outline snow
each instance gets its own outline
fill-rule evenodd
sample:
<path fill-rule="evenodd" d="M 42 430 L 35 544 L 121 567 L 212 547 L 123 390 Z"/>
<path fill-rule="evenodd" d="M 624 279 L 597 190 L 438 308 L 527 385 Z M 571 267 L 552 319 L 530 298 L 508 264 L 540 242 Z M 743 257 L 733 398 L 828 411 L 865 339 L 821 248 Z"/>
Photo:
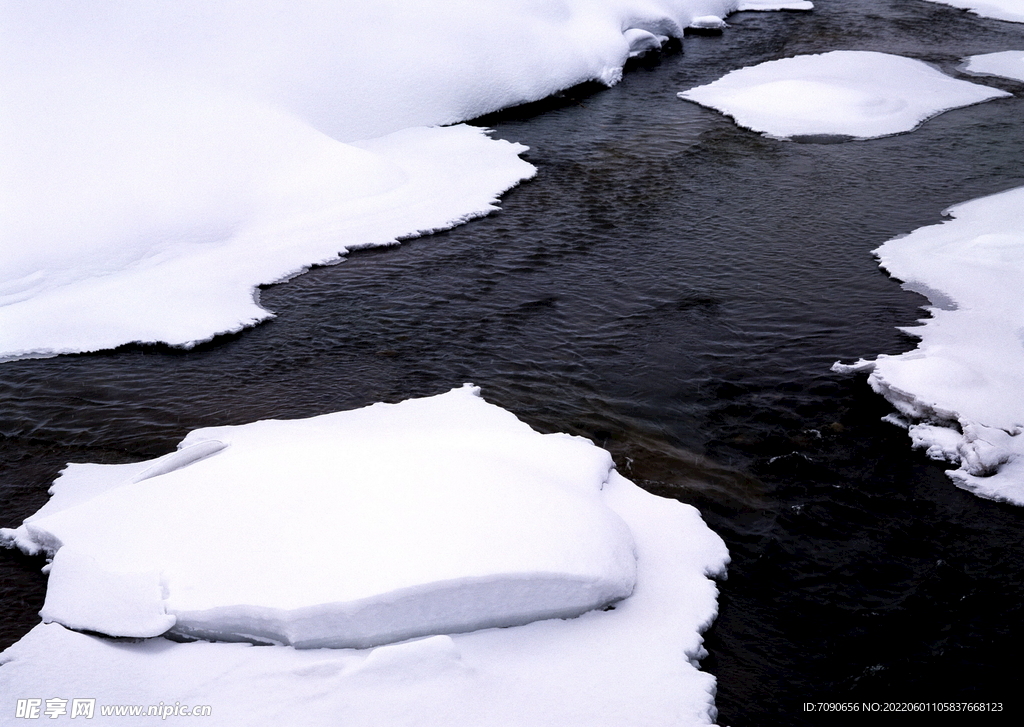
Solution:
<path fill-rule="evenodd" d="M 736 0 L 506 0 L 502 2 L 382 0 L 370 4 L 342 0 L 218 2 L 168 0 L 126 4 L 117 0 L 0 0 L 0 97 L 4 106 L 0 142 L 0 360 L 109 348 L 135 341 L 187 346 L 270 318 L 254 297 L 257 286 L 287 279 L 314 265 L 336 263 L 350 250 L 444 229 L 495 210 L 499 194 L 534 174 L 534 167 L 517 157 L 526 147 L 488 138 L 484 131 L 453 124 L 592 80 L 614 85 L 627 58 L 659 46 L 701 16 L 723 17 L 739 7 Z M 756 3 L 768 10 L 788 3 Z"/>
<path fill-rule="evenodd" d="M 721 31 L 728 27 L 727 23 L 720 17 L 712 15 L 694 17 L 688 29 L 710 31 Z"/>
<path fill-rule="evenodd" d="M 29 551 L 56 552 L 48 590 L 58 594 L 45 613 L 72 628 L 89 621 L 85 604 L 96 602 L 95 624 L 111 617 L 102 609 L 109 592 L 92 593 L 89 584 L 142 579 L 122 574 L 158 574 L 168 592 L 163 604 L 175 633 L 225 640 L 242 639 L 303 646 L 364 647 L 425 635 L 522 624 L 536 619 L 572 617 L 629 596 L 635 584 L 635 562 L 630 531 L 602 502 L 601 490 L 613 466 L 608 453 L 577 437 L 538 434 L 510 414 L 485 403 L 471 387 L 445 395 L 295 421 L 271 421 L 191 432 L 180 452 L 138 473 L 138 465 L 106 467 L 104 491 L 64 509 L 44 511 L 28 519 L 13 538 Z M 152 599 L 132 595 L 140 607 L 139 622 L 129 613 L 124 626 L 86 628 L 115 635 L 133 635 L 152 622 Z M 70 565 L 63 565 L 59 554 L 67 547 L 75 553 Z M 74 616 L 62 617 L 73 603 Z"/>
<path fill-rule="evenodd" d="M 38 626 L 0 657 L 0 689 L 8 695 L 97 699 L 97 705 L 136 704 L 212 705 L 211 725 L 289 724 L 422 725 L 708 724 L 714 720 L 714 678 L 698 669 L 704 631 L 715 617 L 717 589 L 708 576 L 724 573 L 728 551 L 692 507 L 645 493 L 613 471 L 608 453 L 577 437 L 540 435 L 466 386 L 443 395 L 306 419 L 197 430 L 184 439 L 182 452 L 211 441 L 223 446 L 205 456 L 123 466 L 79 465 L 57 479 L 51 504 L 15 532 L 18 544 L 55 551 L 45 609 L 55 622 Z M 324 602 L 403 588 L 404 599 L 378 595 L 377 632 L 392 640 L 409 638 L 408 625 L 430 612 L 414 640 L 368 648 L 307 648 L 201 641 L 180 644 L 160 637 L 126 643 L 70 630 L 120 620 L 118 609 L 133 611 L 108 631 L 152 617 L 158 575 L 175 633 L 193 633 L 197 623 L 209 632 L 256 641 L 297 626 L 338 635 L 350 625 Z M 89 495 L 74 499 L 76 483 L 85 485 Z"/>
<path fill-rule="evenodd" d="M 222 138 L 211 138 L 210 113 L 204 115 L 207 126 L 189 125 L 197 134 L 181 134 L 154 121 L 119 135 L 120 142 L 148 150 L 129 176 L 122 165 L 97 171 L 86 169 L 83 134 L 67 135 L 67 146 L 39 134 L 37 156 L 24 155 L 25 168 L 46 155 L 46 164 L 30 174 L 39 177 L 38 188 L 10 196 L 4 213 L 5 248 L 14 253 L 4 266 L 3 306 L 0 310 L 0 351 L 6 358 L 111 348 L 133 341 L 187 345 L 259 322 L 272 315 L 256 303 L 253 291 L 258 285 L 284 279 L 314 264 L 338 262 L 339 255 L 358 247 L 393 244 L 398 237 L 446 227 L 496 209 L 497 194 L 534 173 L 518 156 L 521 146 L 488 139 L 482 131 L 469 127 L 406 130 L 359 145 L 336 142 L 297 122 L 277 118 L 263 127 L 255 109 L 250 117 L 223 121 Z M 66 170 L 56 159 L 75 156 L 83 168 Z M 96 166 L 108 151 L 96 150 Z M 184 155 L 174 144 L 190 146 Z"/>
<path fill-rule="evenodd" d="M 1010 95 L 1003 91 L 951 78 L 920 61 L 884 53 L 864 51 L 832 51 L 826 53 L 785 58 L 735 70 L 715 82 L 679 93 L 679 97 L 722 112 L 730 116 L 741 126 L 781 139 L 804 135 L 842 135 L 863 139 L 910 131 L 924 121 L 947 110 Z"/>
<path fill-rule="evenodd" d="M 629 57 L 636 57 L 650 51 L 660 49 L 662 45 L 668 38 L 667 36 L 657 35 L 642 29 L 636 28 L 632 28 L 624 31 L 623 36 L 629 45 Z"/>
<path fill-rule="evenodd" d="M 174 625 L 176 618 L 165 610 L 163 586 L 159 572 L 137 573 L 117 573 L 100 566 L 95 559 L 73 547 L 61 547 L 54 556 L 49 569 L 48 588 L 45 602 L 40 614 L 44 622 L 59 622 L 77 630 L 89 631 L 122 637 L 152 637 L 165 633 Z"/>
<path fill-rule="evenodd" d="M 1015 22 L 1024 22 L 1024 4 L 1019 0 L 929 0 L 935 2 L 966 10 L 983 17 Z"/>
<path fill-rule="evenodd" d="M 1002 77 L 1024 82 L 1024 51 L 1012 51 L 1007 51 L 978 55 L 966 58 L 962 70 L 970 74 Z"/>
<path fill-rule="evenodd" d="M 841 371 L 870 371 L 868 382 L 907 418 L 916 422 L 909 431 L 914 446 L 924 448 L 932 458 L 949 460 L 959 466 L 948 473 L 957 485 L 983 497 L 1024 505 L 1024 232 L 1024 187 L 957 205 L 947 211 L 951 220 L 916 230 L 908 236 L 891 240 L 875 251 L 883 268 L 911 289 L 933 289 L 956 305 L 929 308 L 930 316 L 921 326 L 904 329 L 922 340 L 914 351 L 898 355 L 880 355 L 876 361 L 833 367 Z"/>
<path fill-rule="evenodd" d="M 809 0 L 793 0 L 789 1 L 769 0 L 740 0 L 737 7 L 737 11 L 771 11 L 775 10 L 808 11 L 813 9 L 813 3 Z"/>

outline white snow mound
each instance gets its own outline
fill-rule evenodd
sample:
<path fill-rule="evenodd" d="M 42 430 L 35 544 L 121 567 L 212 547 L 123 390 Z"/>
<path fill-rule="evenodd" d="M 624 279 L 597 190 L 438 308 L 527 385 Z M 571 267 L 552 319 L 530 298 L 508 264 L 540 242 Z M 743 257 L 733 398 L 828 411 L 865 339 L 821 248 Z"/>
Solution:
<path fill-rule="evenodd" d="M 717 589 L 708 576 L 723 574 L 729 557 L 724 545 L 691 507 L 646 493 L 613 471 L 607 453 L 577 437 L 537 434 L 506 411 L 485 403 L 471 387 L 439 396 L 295 421 L 269 421 L 193 432 L 168 458 L 130 465 L 71 465 L 55 483 L 49 504 L 6 538 L 24 548 L 55 550 L 44 617 L 60 622 L 40 625 L 0 656 L 0 693 L 94 699 L 97 720 L 115 705 L 176 706 L 178 715 L 209 705 L 205 724 L 230 726 L 267 724 L 426 727 L 705 725 L 714 722 L 715 678 L 697 668 L 704 651 L 701 636 L 715 618 Z M 393 639 L 429 621 L 428 632 L 512 620 L 521 625 L 431 636 L 367 649 L 310 649 L 201 641 L 180 644 L 161 637 L 131 642 L 111 640 L 64 627 L 117 633 L 176 618 L 184 632 L 260 640 L 316 636 L 320 643 L 357 623 Z M 629 595 L 608 607 L 567 619 L 545 617 L 571 603 L 573 610 Z"/>
<path fill-rule="evenodd" d="M 104 491 L 60 509 L 44 508 L 8 537 L 28 551 L 55 551 L 44 618 L 72 627 L 119 635 L 156 635 L 172 627 L 174 633 L 220 640 L 249 640 L 312 647 L 363 647 L 426 635 L 523 624 L 537 619 L 573 617 L 629 596 L 635 584 L 636 566 L 630 529 L 603 502 L 602 488 L 614 466 L 607 452 L 580 438 L 536 433 L 512 415 L 483 401 L 473 388 L 461 388 L 444 395 L 293 421 L 264 421 L 242 426 L 195 430 L 183 441 L 177 468 L 159 460 L 141 473 L 138 465 L 103 467 Z M 138 608 L 115 618 L 104 606 L 119 587 Z M 163 583 L 168 593 L 154 622 L 159 590 L 127 574 L 150 574 L 150 584 Z M 76 470 L 71 470 L 53 487 L 58 493 L 75 488 Z M 182 456 L 203 447 L 214 452 L 205 457 Z"/>
<path fill-rule="evenodd" d="M 925 448 L 930 456 L 960 465 L 948 473 L 957 485 L 983 497 L 1024 505 L 1024 187 L 958 205 L 946 211 L 952 220 L 919 229 L 909 235 L 889 241 L 875 251 L 883 268 L 912 290 L 934 291 L 956 304 L 928 309 L 931 315 L 921 326 L 903 329 L 922 339 L 915 351 L 848 366 L 837 364 L 835 370 L 869 370 L 869 384 L 915 423 L 909 431 L 914 446 Z"/>
<path fill-rule="evenodd" d="M 1024 82 L 1024 51 L 1011 51 L 1000 52 L 971 56 L 965 59 L 962 71 L 976 75 L 1002 77 Z"/>
<path fill-rule="evenodd" d="M 781 139 L 804 135 L 841 135 L 864 139 L 910 131 L 926 120 L 947 110 L 1010 95 L 1003 91 L 951 78 L 920 61 L 884 53 L 864 51 L 834 51 L 826 53 L 781 59 L 735 70 L 715 82 L 679 93 L 679 97 L 722 112 L 732 117 L 738 125 Z"/>
<path fill-rule="evenodd" d="M 1019 0 L 931 0 L 929 1 L 951 6 L 957 8 L 967 10 L 978 16 L 1014 22 L 1024 22 L 1024 4 Z"/>

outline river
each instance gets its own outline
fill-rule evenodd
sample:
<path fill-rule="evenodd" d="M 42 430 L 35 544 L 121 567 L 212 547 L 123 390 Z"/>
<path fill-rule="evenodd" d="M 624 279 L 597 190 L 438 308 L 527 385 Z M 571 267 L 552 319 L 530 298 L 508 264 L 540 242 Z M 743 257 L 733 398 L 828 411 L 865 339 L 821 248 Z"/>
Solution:
<path fill-rule="evenodd" d="M 1022 649 L 1024 511 L 956 490 L 939 465 L 910 450 L 906 433 L 879 420 L 891 409 L 859 378 L 830 372 L 832 362 L 908 350 L 915 342 L 896 328 L 913 324 L 926 301 L 881 272 L 869 251 L 890 238 L 941 220 L 943 208 L 1024 183 L 1021 84 L 984 79 L 1019 96 L 943 114 L 911 133 L 870 141 L 830 143 L 783 143 L 738 128 L 722 115 L 675 98 L 675 93 L 713 80 L 735 68 L 794 54 L 842 49 L 892 52 L 925 60 L 952 74 L 964 55 L 1024 48 L 1024 26 L 987 20 L 920 0 L 820 0 L 814 13 L 741 13 L 721 37 L 687 36 L 679 50 L 636 64 L 614 89 L 575 88 L 555 99 L 480 119 L 499 137 L 527 144 L 539 175 L 503 197 L 501 213 L 394 248 L 353 253 L 346 262 L 261 290 L 261 302 L 279 316 L 262 326 L 185 351 L 158 346 L 127 346 L 113 351 L 0 365 L 0 501 L 5 526 L 15 525 L 46 501 L 46 488 L 66 462 L 133 462 L 167 453 L 191 428 L 315 414 L 438 393 L 467 382 L 538 429 L 581 434 L 612 450 L 620 470 L 653 492 L 694 504 L 729 546 L 733 561 L 721 591 L 719 618 L 707 636 L 705 668 L 717 676 L 721 725 L 822 724 L 834 719 L 801 712 L 805 701 L 1010 700 L 1015 679 L 996 660 Z M 6 647 L 35 624 L 45 588 L 39 560 L 0 550 L 3 593 L 0 636 Z"/>

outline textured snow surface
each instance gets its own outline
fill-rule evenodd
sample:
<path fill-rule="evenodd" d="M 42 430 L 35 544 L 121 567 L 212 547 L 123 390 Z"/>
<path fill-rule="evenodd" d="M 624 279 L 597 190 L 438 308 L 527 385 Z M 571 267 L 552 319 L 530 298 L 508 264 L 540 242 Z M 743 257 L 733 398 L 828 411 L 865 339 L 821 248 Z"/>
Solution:
<path fill-rule="evenodd" d="M 1020 0 L 929 0 L 931 1 L 967 10 L 980 16 L 1015 22 L 1024 22 L 1024 2 Z"/>
<path fill-rule="evenodd" d="M 946 110 L 1009 95 L 1003 91 L 951 78 L 920 61 L 884 53 L 864 51 L 833 51 L 827 53 L 786 58 L 739 69 L 710 84 L 679 93 L 680 97 L 720 111 L 730 116 L 741 126 L 778 138 L 806 135 L 842 135 L 858 138 L 873 138 L 912 130 L 922 122 Z"/>
<path fill-rule="evenodd" d="M 428 586 L 414 592 L 434 617 L 428 637 L 371 648 L 304 649 L 206 641 L 179 644 L 161 637 L 128 643 L 80 633 L 56 623 L 40 625 L 0 656 L 0 692 L 21 696 L 93 697 L 101 705 L 175 703 L 212 706 L 211 725 L 421 725 L 432 726 L 697 725 L 714 721 L 714 677 L 698 670 L 703 632 L 715 618 L 717 589 L 708 576 L 725 573 L 728 551 L 692 507 L 648 494 L 611 470 L 608 453 L 577 437 L 538 434 L 504 410 L 485 403 L 470 387 L 439 396 L 295 421 L 273 421 L 192 432 L 179 452 L 157 462 L 123 466 L 72 465 L 55 484 L 49 505 L 16 533 L 19 545 L 53 548 L 66 537 L 53 562 L 45 612 L 79 619 L 68 625 L 91 628 L 135 607 L 124 622 L 151 623 L 158 575 L 179 625 L 199 612 L 181 610 L 258 598 L 273 608 L 213 607 L 204 612 L 203 627 L 277 633 L 294 624 L 287 614 L 319 612 L 310 628 L 336 627 L 332 609 L 307 607 L 340 593 L 347 598 L 414 582 L 444 586 L 443 602 L 435 602 Z M 481 609 L 494 624 L 511 614 L 519 625 L 449 634 L 453 621 L 471 613 L 479 626 Z M 541 610 L 571 602 L 574 612 L 625 596 L 609 609 L 588 611 L 574 618 L 548 618 Z M 521 613 L 523 600 L 544 605 L 529 624 Z M 422 612 L 412 608 L 401 616 L 415 621 Z M 380 597 L 389 607 L 409 602 Z"/>
<path fill-rule="evenodd" d="M 848 366 L 836 365 L 837 370 L 869 370 L 869 384 L 914 422 L 909 431 L 914 446 L 925 448 L 930 456 L 960 465 L 948 473 L 957 485 L 984 497 L 1024 505 L 1024 187 L 955 206 L 947 211 L 952 220 L 919 229 L 907 236 L 891 240 L 875 251 L 883 268 L 911 289 L 937 291 L 955 304 L 928 309 L 931 315 L 921 326 L 904 329 L 922 340 L 914 351 Z"/>
<path fill-rule="evenodd" d="M 977 75 L 997 76 L 1020 81 L 1024 81 L 1024 51 L 1004 51 L 967 57 L 962 68 L 965 72 Z"/>
<path fill-rule="evenodd" d="M 102 349 L 133 341 L 188 345 L 249 326 L 272 315 L 253 300 L 255 286 L 285 279 L 313 265 L 334 263 L 349 250 L 443 229 L 494 210 L 498 195 L 535 172 L 517 156 L 525 147 L 489 139 L 478 128 L 433 128 L 546 96 L 584 81 L 617 82 L 628 57 L 658 46 L 699 17 L 732 13 L 737 0 L 380 0 L 309 0 L 298 4 L 281 0 L 152 0 L 141 4 L 114 0 L 0 0 L 0 253 L 0 359 Z"/>
<path fill-rule="evenodd" d="M 365 647 L 419 636 L 521 624 L 551 617 L 572 617 L 629 596 L 635 584 L 636 566 L 630 529 L 603 502 L 602 488 L 614 466 L 607 452 L 578 437 L 538 434 L 511 414 L 482 400 L 471 386 L 444 395 L 293 421 L 271 421 L 191 432 L 179 451 L 139 472 L 139 465 L 92 467 L 85 472 L 93 497 L 63 508 L 44 508 L 16 531 L 2 531 L 28 551 L 55 551 L 44 618 L 72 627 L 121 636 L 153 636 L 167 631 L 212 639 L 262 641 L 300 646 Z M 78 471 L 71 467 L 53 486 L 57 492 L 76 490 Z M 107 607 L 115 591 L 122 606 L 118 616 Z"/>

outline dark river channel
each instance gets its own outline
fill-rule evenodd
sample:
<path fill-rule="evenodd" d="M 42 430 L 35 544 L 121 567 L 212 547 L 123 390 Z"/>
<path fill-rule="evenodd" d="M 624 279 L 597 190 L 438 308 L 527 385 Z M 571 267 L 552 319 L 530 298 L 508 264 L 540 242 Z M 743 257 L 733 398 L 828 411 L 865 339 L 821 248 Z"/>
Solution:
<path fill-rule="evenodd" d="M 886 51 L 929 61 L 952 75 L 964 55 L 1024 48 L 1024 25 L 987 20 L 922 0 L 818 0 L 814 13 L 740 13 L 721 37 L 692 36 L 661 57 L 632 64 L 622 83 L 611 89 L 577 88 L 555 99 L 481 119 L 499 137 L 527 144 L 539 176 L 504 196 L 501 213 L 399 247 L 351 254 L 347 261 L 262 290 L 261 302 L 279 317 L 254 329 L 185 351 L 155 346 L 0 364 L 0 525 L 13 527 L 47 500 L 46 489 L 65 462 L 127 462 L 164 455 L 192 428 L 309 415 L 439 393 L 468 381 L 537 429 L 581 434 L 612 450 L 621 471 L 651 491 L 696 505 L 733 554 L 703 667 L 717 676 L 720 725 L 868 723 L 868 717 L 803 713 L 805 701 L 1002 701 L 1008 714 L 1021 713 L 1019 657 L 1024 650 L 1024 509 L 983 500 L 954 487 L 940 465 L 911 450 L 905 432 L 879 420 L 892 409 L 858 377 L 830 372 L 832 362 L 912 349 L 915 340 L 896 329 L 920 318 L 926 300 L 881 272 L 870 251 L 890 238 L 939 221 L 946 206 L 1024 184 L 1024 84 L 976 78 L 1017 95 L 938 116 L 911 133 L 859 142 L 783 142 L 737 128 L 728 118 L 675 97 L 732 69 L 786 56 L 840 49 Z M 45 587 L 40 561 L 2 550 L 2 647 L 37 624 Z M 961 715 L 956 724 L 995 723 L 994 715 Z"/>

